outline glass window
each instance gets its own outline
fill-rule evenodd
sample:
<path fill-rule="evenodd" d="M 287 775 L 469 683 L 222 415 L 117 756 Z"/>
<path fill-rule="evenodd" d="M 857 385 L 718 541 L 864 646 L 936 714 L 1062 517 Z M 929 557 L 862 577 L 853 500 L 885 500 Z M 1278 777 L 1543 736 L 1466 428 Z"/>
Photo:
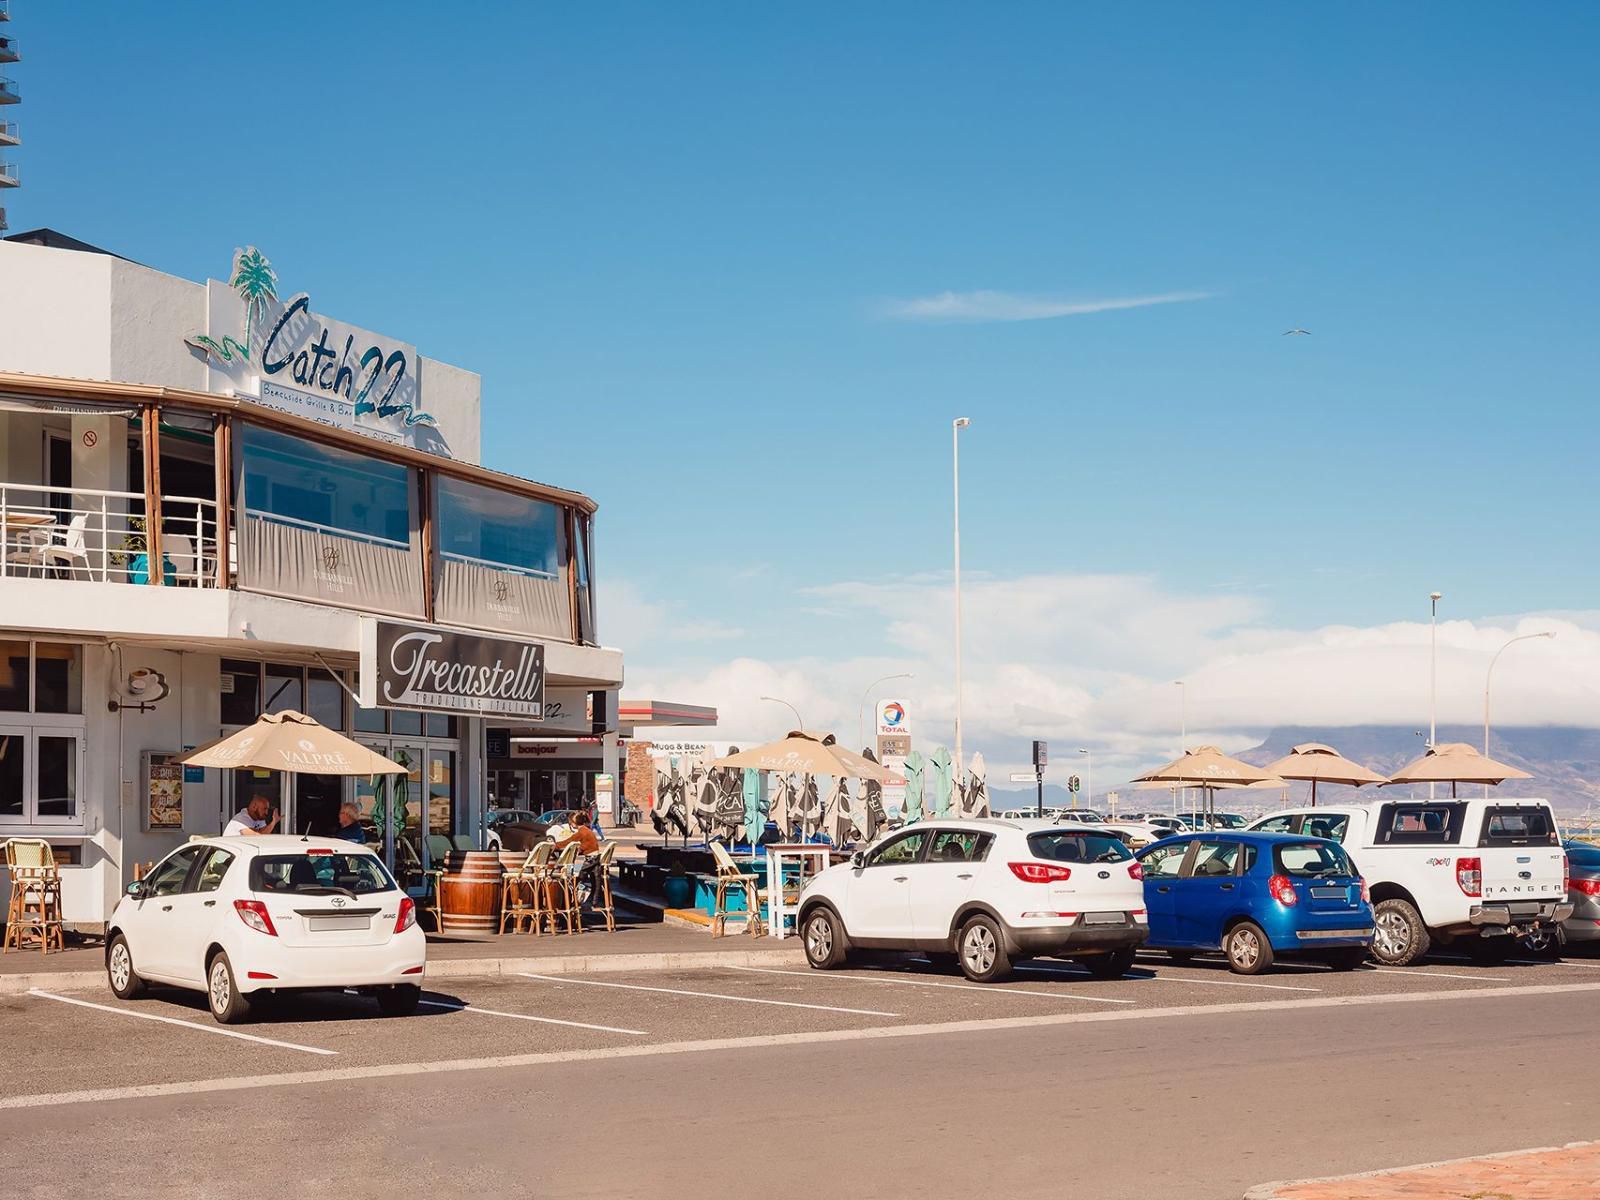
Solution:
<path fill-rule="evenodd" d="M 221 722 L 225 725 L 250 725 L 260 716 L 260 663 L 223 659 L 222 668 Z"/>
<path fill-rule="evenodd" d="M 145 879 L 146 894 L 159 897 L 175 895 L 180 892 L 191 867 L 205 847 L 193 846 L 180 849 L 156 866 Z"/>
<path fill-rule="evenodd" d="M 992 841 L 992 835 L 983 833 L 961 830 L 944 830 L 936 832 L 930 850 L 929 862 L 980 862 L 985 859 Z"/>
<path fill-rule="evenodd" d="M 450 836 L 455 832 L 455 805 L 453 783 L 455 753 L 451 751 L 430 750 L 428 758 L 428 802 L 427 806 L 429 833 Z"/>
<path fill-rule="evenodd" d="M 578 604 L 579 638 L 581 643 L 598 645 L 591 582 L 594 531 L 592 516 L 580 512 L 575 514 L 578 545 L 574 556 Z"/>
<path fill-rule="evenodd" d="M 304 672 L 301 667 L 273 664 L 267 664 L 265 670 L 265 711 L 275 713 L 287 710 L 306 711 L 303 695 L 304 683 Z"/>
<path fill-rule="evenodd" d="M 1189 875 L 1197 878 L 1231 876 L 1236 873 L 1241 847 L 1239 843 L 1230 841 L 1202 840 L 1199 845 Z"/>
<path fill-rule="evenodd" d="M 1288 833 L 1293 832 L 1293 825 L 1298 818 L 1294 815 L 1282 815 L 1262 821 L 1255 825 L 1254 829 L 1259 832 L 1272 833 Z"/>
<path fill-rule="evenodd" d="M 414 525 L 412 472 L 408 467 L 244 424 L 241 440 L 242 504 L 249 514 L 291 525 L 352 536 L 409 549 Z"/>
<path fill-rule="evenodd" d="M 1190 843 L 1185 841 L 1156 845 L 1141 859 L 1145 878 L 1175 878 L 1179 875 L 1183 860 L 1188 851 Z"/>
<path fill-rule="evenodd" d="M 386 710 L 376 709 L 357 708 L 355 712 L 354 723 L 356 731 L 368 733 L 386 733 L 388 730 Z"/>
<path fill-rule="evenodd" d="M 235 857 L 232 852 L 218 848 L 214 848 L 200 870 L 195 890 L 199 892 L 211 892 L 217 890 Z"/>
<path fill-rule="evenodd" d="M 1275 870 L 1279 873 L 1300 877 L 1331 876 L 1346 876 L 1355 874 L 1349 859 L 1340 847 L 1323 842 L 1307 842 L 1279 846 L 1274 849 Z"/>
<path fill-rule="evenodd" d="M 866 866 L 905 865 L 918 861 L 926 836 L 926 831 L 913 831 L 899 836 L 868 855 Z"/>
<path fill-rule="evenodd" d="M 76 736 L 40 733 L 37 740 L 38 774 L 37 816 L 41 820 L 74 820 L 78 814 L 78 740 Z"/>
<path fill-rule="evenodd" d="M 82 712 L 82 647 L 74 644 L 39 642 L 34 646 L 35 711 L 43 713 L 77 714 Z"/>
<path fill-rule="evenodd" d="M 426 737 L 451 738 L 456 736 L 455 725 L 455 718 L 447 714 L 433 713 L 428 713 L 424 716 Z"/>
<path fill-rule="evenodd" d="M 248 878 L 249 889 L 254 892 L 312 895 L 349 893 L 358 895 L 389 891 L 396 887 L 380 859 L 373 853 L 330 851 L 300 854 L 258 855 L 251 860 Z"/>
<path fill-rule="evenodd" d="M 1453 802 L 1389 804 L 1381 808 L 1377 828 L 1378 844 L 1454 844 L 1459 842 L 1466 804 Z"/>
<path fill-rule="evenodd" d="M 18 821 L 24 819 L 26 807 L 26 768 L 27 736 L 19 732 L 0 733 L 0 819 Z"/>
<path fill-rule="evenodd" d="M 392 732 L 397 735 L 420 736 L 422 732 L 422 713 L 415 711 L 392 710 L 389 715 Z"/>
<path fill-rule="evenodd" d="M 565 512 L 560 506 L 438 474 L 435 478 L 435 533 L 439 555 L 516 572 L 558 579 L 566 556 Z"/>
<path fill-rule="evenodd" d="M 9 641 L 0 641 L 0 711 L 25 712 L 30 711 L 29 682 L 30 645 L 27 641 Z"/>
<path fill-rule="evenodd" d="M 1323 815 L 1306 815 L 1299 832 L 1309 836 L 1325 838 L 1336 841 L 1342 841 L 1348 827 L 1349 816 L 1340 814 L 1327 814 Z"/>
<path fill-rule="evenodd" d="M 1496 844 L 1515 845 L 1543 844 L 1558 845 L 1558 838 L 1551 812 L 1544 808 L 1524 808 L 1491 806 L 1487 809 L 1481 844 L 1490 845 Z"/>
<path fill-rule="evenodd" d="M 332 678 L 321 668 L 309 669 L 307 683 L 308 715 L 330 729 L 344 730 L 344 703 L 345 693 L 339 682 Z"/>
<path fill-rule="evenodd" d="M 1052 831 L 1028 835 L 1029 848 L 1034 857 L 1056 862 L 1077 863 L 1116 862 L 1133 857 L 1124 842 L 1113 833 L 1090 833 L 1066 831 Z"/>

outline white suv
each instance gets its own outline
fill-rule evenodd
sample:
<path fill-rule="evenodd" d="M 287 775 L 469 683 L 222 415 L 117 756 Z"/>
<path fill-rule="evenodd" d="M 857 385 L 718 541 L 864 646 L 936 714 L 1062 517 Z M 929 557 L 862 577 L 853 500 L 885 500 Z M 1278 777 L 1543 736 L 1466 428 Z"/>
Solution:
<path fill-rule="evenodd" d="M 984 983 L 1006 977 L 1014 959 L 1046 955 L 1080 960 L 1097 978 L 1118 978 L 1133 964 L 1136 948 L 1146 940 L 1148 927 L 1140 866 L 1120 839 L 1094 827 L 1028 819 L 976 819 L 917 823 L 813 878 L 800 897 L 799 925 L 809 963 L 818 970 L 841 966 L 852 949 L 884 949 L 925 952 L 937 963 L 958 964 L 969 978 Z"/>

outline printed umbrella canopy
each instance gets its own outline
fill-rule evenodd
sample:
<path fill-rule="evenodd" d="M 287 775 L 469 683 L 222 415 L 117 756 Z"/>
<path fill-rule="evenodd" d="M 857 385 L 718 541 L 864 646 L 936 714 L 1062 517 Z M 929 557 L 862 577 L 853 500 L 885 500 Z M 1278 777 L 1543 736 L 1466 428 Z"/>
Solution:
<path fill-rule="evenodd" d="M 1456 796 L 1456 785 L 1460 783 L 1499 784 L 1509 778 L 1532 778 L 1528 773 L 1484 756 L 1475 747 L 1465 743 L 1448 743 L 1430 749 L 1425 756 L 1405 766 L 1381 786 L 1403 783 L 1432 782 L 1449 782 L 1452 786 L 1452 797 Z"/>
<path fill-rule="evenodd" d="M 1266 766 L 1264 770 L 1286 780 L 1309 780 L 1311 784 L 1310 806 L 1315 807 L 1318 781 L 1359 787 L 1369 784 L 1383 784 L 1386 778 L 1371 770 L 1345 758 L 1330 746 L 1318 743 L 1303 743 L 1293 747 L 1290 754 Z"/>
<path fill-rule="evenodd" d="M 1214 811 L 1214 793 L 1217 787 L 1229 784 L 1251 785 L 1273 780 L 1274 776 L 1260 768 L 1223 754 L 1214 746 L 1203 746 L 1186 753 L 1177 760 L 1135 778 L 1134 782 L 1176 783 L 1203 788 L 1206 794 L 1206 812 Z"/>
<path fill-rule="evenodd" d="M 931 802 L 933 815 L 942 819 L 949 816 L 952 802 L 951 788 L 952 780 L 952 769 L 950 751 L 942 746 L 936 748 L 930 760 L 932 793 Z"/>
<path fill-rule="evenodd" d="M 408 773 L 408 768 L 328 728 L 307 715 L 292 710 L 263 714 L 253 725 L 190 751 L 177 760 L 185 765 L 231 769 L 267 769 L 308 774 L 362 776 Z"/>
<path fill-rule="evenodd" d="M 832 733 L 820 735 L 803 731 L 792 731 L 779 741 L 756 747 L 715 760 L 708 765 L 715 768 L 734 767 L 810 775 L 841 776 L 874 779 L 880 782 L 897 781 L 891 772 L 838 745 Z"/>
<path fill-rule="evenodd" d="M 908 824 L 924 817 L 924 804 L 925 760 L 920 751 L 914 750 L 906 758 L 904 763 L 906 782 L 905 798 L 902 810 L 902 821 Z"/>
<path fill-rule="evenodd" d="M 965 791 L 964 806 L 964 815 L 968 817 L 986 817 L 990 816 L 986 782 L 986 765 L 981 751 L 973 755 L 968 786 Z"/>

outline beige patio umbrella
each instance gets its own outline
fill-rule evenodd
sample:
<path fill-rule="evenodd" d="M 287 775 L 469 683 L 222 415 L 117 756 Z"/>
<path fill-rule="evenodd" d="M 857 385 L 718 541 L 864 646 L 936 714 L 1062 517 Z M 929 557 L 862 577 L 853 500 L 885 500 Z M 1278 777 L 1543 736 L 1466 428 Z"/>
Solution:
<path fill-rule="evenodd" d="M 838 744 L 832 734 L 819 735 L 802 731 L 792 731 L 784 739 L 717 759 L 707 765 L 713 768 L 737 767 L 790 774 L 838 776 L 869 779 L 880 783 L 901 782 L 901 777 Z"/>
<path fill-rule="evenodd" d="M 1450 783 L 1452 799 L 1456 796 L 1456 785 L 1460 783 L 1498 784 L 1512 778 L 1531 778 L 1530 774 L 1482 755 L 1474 746 L 1464 743 L 1446 743 L 1430 749 L 1426 755 L 1402 768 L 1381 786 L 1404 783 Z"/>
<path fill-rule="evenodd" d="M 202 746 L 176 760 L 186 765 L 232 769 L 266 769 L 313 774 L 362 776 L 409 773 L 407 768 L 328 728 L 308 716 L 292 710 L 262 715 L 252 726 Z"/>
<path fill-rule="evenodd" d="M 1345 758 L 1329 745 L 1318 743 L 1303 743 L 1293 747 L 1290 754 L 1268 765 L 1264 769 L 1286 780 L 1308 780 L 1311 784 L 1311 807 L 1316 805 L 1317 785 L 1320 781 L 1357 787 L 1385 783 L 1385 777 L 1359 764 Z"/>
<path fill-rule="evenodd" d="M 1205 811 L 1208 816 L 1214 811 L 1214 792 L 1219 786 L 1270 784 L 1276 779 L 1271 773 L 1224 754 L 1214 746 L 1201 746 L 1186 753 L 1177 760 L 1135 778 L 1134 783 L 1146 782 L 1192 786 L 1205 789 Z"/>

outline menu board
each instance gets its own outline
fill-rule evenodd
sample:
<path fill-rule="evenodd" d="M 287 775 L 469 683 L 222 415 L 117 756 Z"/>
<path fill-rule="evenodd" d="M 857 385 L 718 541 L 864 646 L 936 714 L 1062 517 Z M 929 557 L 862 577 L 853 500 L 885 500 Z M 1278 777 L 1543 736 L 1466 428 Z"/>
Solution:
<path fill-rule="evenodd" d="M 183 827 L 183 811 L 184 767 L 176 761 L 178 756 L 173 754 L 146 752 L 146 799 L 144 827 L 147 831 L 181 831 Z"/>

